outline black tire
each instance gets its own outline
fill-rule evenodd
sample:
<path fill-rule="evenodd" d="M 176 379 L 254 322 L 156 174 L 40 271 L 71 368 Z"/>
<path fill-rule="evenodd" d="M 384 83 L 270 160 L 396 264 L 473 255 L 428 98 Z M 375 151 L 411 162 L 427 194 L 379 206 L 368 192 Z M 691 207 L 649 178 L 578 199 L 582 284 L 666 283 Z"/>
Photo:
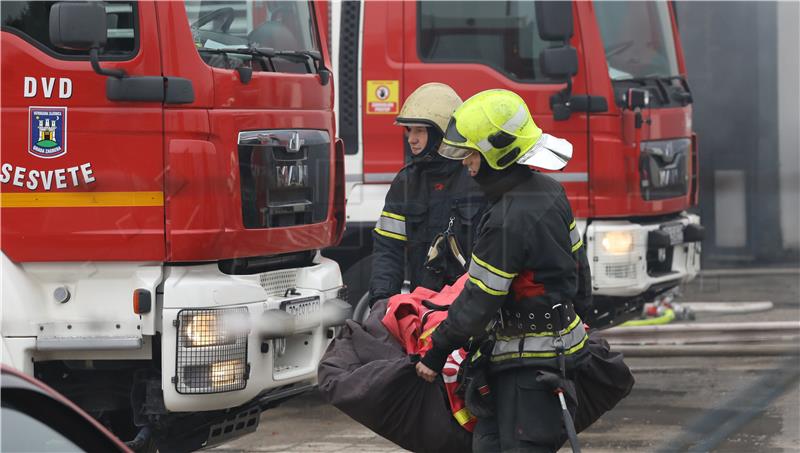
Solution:
<path fill-rule="evenodd" d="M 136 436 L 141 428 L 134 425 L 130 407 L 125 409 L 117 410 L 112 412 L 107 416 L 111 426 L 107 426 L 112 432 L 124 442 L 132 441 Z M 151 435 L 147 437 L 145 442 L 133 451 L 137 453 L 154 453 L 158 452 L 155 436 Z"/>
<path fill-rule="evenodd" d="M 370 296 L 368 292 L 365 292 L 359 300 L 354 310 L 352 319 L 359 323 L 363 323 L 367 318 L 371 311 L 369 304 Z"/>
<path fill-rule="evenodd" d="M 344 272 L 343 280 L 348 290 L 348 302 L 355 308 L 363 295 L 368 292 L 370 283 L 372 266 L 372 255 L 368 255 L 363 258 L 354 264 Z"/>

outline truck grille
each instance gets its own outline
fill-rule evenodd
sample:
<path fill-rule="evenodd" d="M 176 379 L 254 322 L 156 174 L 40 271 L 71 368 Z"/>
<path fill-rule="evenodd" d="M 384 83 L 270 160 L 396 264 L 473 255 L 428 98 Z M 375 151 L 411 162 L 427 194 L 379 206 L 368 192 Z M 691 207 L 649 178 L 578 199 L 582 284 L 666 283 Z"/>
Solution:
<path fill-rule="evenodd" d="M 687 195 L 689 178 L 688 172 L 689 152 L 692 141 L 688 138 L 680 139 L 642 142 L 640 160 L 640 181 L 642 198 L 647 201 L 679 197 Z"/>
<path fill-rule="evenodd" d="M 249 229 L 296 226 L 322 222 L 327 218 L 329 207 L 331 141 L 327 131 L 311 130 L 265 130 L 241 132 L 239 138 L 238 154 L 242 197 L 242 214 L 244 227 Z"/>
<path fill-rule="evenodd" d="M 288 270 L 274 271 L 260 274 L 260 284 L 270 296 L 280 295 L 283 296 L 286 292 L 288 290 L 296 287 L 296 277 L 297 271 L 293 269 Z"/>
<path fill-rule="evenodd" d="M 632 263 L 614 263 L 610 264 L 605 264 L 605 274 L 607 278 L 616 279 L 636 279 L 636 264 Z"/>

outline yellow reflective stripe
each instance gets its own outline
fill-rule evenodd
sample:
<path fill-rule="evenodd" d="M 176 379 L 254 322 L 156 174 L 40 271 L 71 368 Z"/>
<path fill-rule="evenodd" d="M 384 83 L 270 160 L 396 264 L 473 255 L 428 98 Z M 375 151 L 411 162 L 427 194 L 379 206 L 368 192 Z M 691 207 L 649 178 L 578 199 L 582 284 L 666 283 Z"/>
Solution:
<path fill-rule="evenodd" d="M 406 219 L 404 216 L 385 211 L 381 211 L 381 215 L 394 219 L 402 221 L 405 221 Z"/>
<path fill-rule="evenodd" d="M 419 338 L 420 340 L 424 340 L 434 332 L 438 326 L 439 325 L 435 326 L 422 333 Z"/>
<path fill-rule="evenodd" d="M 491 362 L 496 362 L 513 359 L 522 358 L 552 358 L 557 357 L 557 352 L 534 352 L 512 353 L 491 357 Z M 583 339 L 580 343 L 565 351 L 565 355 L 571 355 L 583 348 L 589 336 L 585 334 Z"/>
<path fill-rule="evenodd" d="M 508 291 L 514 279 L 501 277 L 478 264 L 473 260 L 471 260 L 468 270 L 469 275 L 479 280 L 489 287 L 497 291 Z"/>
<path fill-rule="evenodd" d="M 476 263 L 490 271 L 500 276 L 504 277 L 508 279 L 512 279 L 518 275 L 515 273 L 509 273 L 501 270 L 485 262 L 476 256 L 477 255 L 472 254 L 472 258 Z"/>
<path fill-rule="evenodd" d="M 507 295 L 509 291 L 498 291 L 491 288 L 487 286 L 482 282 L 474 277 L 470 276 L 468 280 L 490 295 L 499 296 Z"/>
<path fill-rule="evenodd" d="M 512 133 L 512 134 L 517 133 L 519 128 L 525 124 L 525 120 L 530 117 L 524 104 L 522 104 L 517 111 L 514 116 L 504 123 L 501 127 L 502 130 Z"/>
<path fill-rule="evenodd" d="M 155 207 L 164 205 L 164 197 L 163 192 L 157 191 L 148 192 L 144 191 L 134 192 L 43 192 L 21 193 L 0 193 L 0 207 L 7 208 L 33 208 L 56 207 Z"/>
<path fill-rule="evenodd" d="M 375 228 L 374 231 L 379 234 L 383 236 L 403 241 L 407 241 L 407 240 L 406 236 L 397 234 L 382 230 L 379 228 Z"/>
<path fill-rule="evenodd" d="M 529 335 L 523 336 L 521 333 L 517 338 L 503 339 L 498 339 L 495 343 L 492 353 L 495 356 L 501 356 L 511 353 L 527 352 L 548 353 L 557 351 L 558 347 L 567 349 L 579 344 L 586 336 L 585 330 L 581 328 L 576 328 L 566 334 L 561 336 L 547 335 Z"/>
<path fill-rule="evenodd" d="M 398 235 L 405 236 L 406 232 L 405 222 L 384 216 L 380 216 L 377 222 L 375 227 L 383 231 L 390 232 Z"/>
<path fill-rule="evenodd" d="M 458 422 L 462 426 L 468 423 L 475 418 L 466 408 L 462 408 L 462 409 L 458 411 L 453 414 L 454 417 Z"/>
<path fill-rule="evenodd" d="M 553 332 L 541 332 L 537 333 L 527 333 L 523 335 L 508 337 L 496 335 L 496 339 L 499 341 L 509 341 L 518 339 L 524 337 L 536 337 L 553 336 L 557 335 Z M 570 323 L 567 328 L 563 329 L 560 333 L 562 336 L 566 335 L 570 333 L 580 324 L 582 324 L 582 320 L 576 314 L 576 318 Z"/>
<path fill-rule="evenodd" d="M 484 152 L 488 152 L 492 150 L 494 146 L 486 139 L 484 139 L 476 143 L 476 145 L 480 150 Z"/>
<path fill-rule="evenodd" d="M 576 252 L 583 244 L 580 232 L 576 227 L 576 222 L 577 221 L 573 220 L 570 226 L 570 230 L 569 234 L 572 245 L 572 253 Z"/>

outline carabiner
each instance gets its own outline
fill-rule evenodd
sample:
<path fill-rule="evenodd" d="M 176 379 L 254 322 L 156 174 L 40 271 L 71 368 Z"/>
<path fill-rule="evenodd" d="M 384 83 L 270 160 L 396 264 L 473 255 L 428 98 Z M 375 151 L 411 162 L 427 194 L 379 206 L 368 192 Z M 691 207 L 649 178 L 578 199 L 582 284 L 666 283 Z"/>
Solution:
<path fill-rule="evenodd" d="M 454 224 L 455 217 L 453 216 L 451 216 L 449 220 L 449 223 L 447 228 L 445 232 L 445 235 L 449 235 L 453 234 L 452 229 L 452 228 Z"/>

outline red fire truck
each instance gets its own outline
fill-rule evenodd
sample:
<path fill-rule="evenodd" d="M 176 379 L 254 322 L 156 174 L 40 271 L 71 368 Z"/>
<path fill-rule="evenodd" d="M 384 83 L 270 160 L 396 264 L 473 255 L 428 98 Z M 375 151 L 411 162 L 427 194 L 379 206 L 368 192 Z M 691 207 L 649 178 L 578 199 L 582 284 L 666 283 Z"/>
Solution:
<path fill-rule="evenodd" d="M 158 2 L 148 0 L 109 2 L 15 2 L 2 5 L 2 156 L 0 164 L 2 231 L 2 360 L 56 388 L 141 451 L 156 446 L 163 451 L 187 451 L 210 445 L 256 429 L 261 410 L 315 386 L 317 364 L 337 326 L 347 318 L 339 266 L 317 252 L 338 242 L 344 227 L 344 182 L 343 145 L 335 137 L 334 91 L 327 48 L 326 15 L 316 2 L 277 1 L 233 2 L 194 1 Z"/>
<path fill-rule="evenodd" d="M 597 315 L 594 326 L 614 325 L 639 312 L 645 302 L 667 296 L 698 273 L 703 232 L 698 216 L 686 211 L 697 204 L 698 176 L 696 142 L 691 123 L 692 103 L 674 12 L 667 1 L 638 2 L 446 1 L 396 2 L 337 2 L 332 9 L 333 39 L 338 86 L 339 133 L 345 142 L 348 191 L 347 230 L 341 246 L 326 253 L 339 261 L 352 294 L 361 295 L 368 289 L 373 227 L 392 179 L 405 162 L 403 129 L 392 123 L 404 99 L 420 85 L 436 81 L 451 85 L 464 99 L 487 88 L 507 88 L 523 96 L 542 130 L 572 142 L 575 154 L 564 171 L 550 174 L 565 186 L 582 232 L 591 264 Z"/>

